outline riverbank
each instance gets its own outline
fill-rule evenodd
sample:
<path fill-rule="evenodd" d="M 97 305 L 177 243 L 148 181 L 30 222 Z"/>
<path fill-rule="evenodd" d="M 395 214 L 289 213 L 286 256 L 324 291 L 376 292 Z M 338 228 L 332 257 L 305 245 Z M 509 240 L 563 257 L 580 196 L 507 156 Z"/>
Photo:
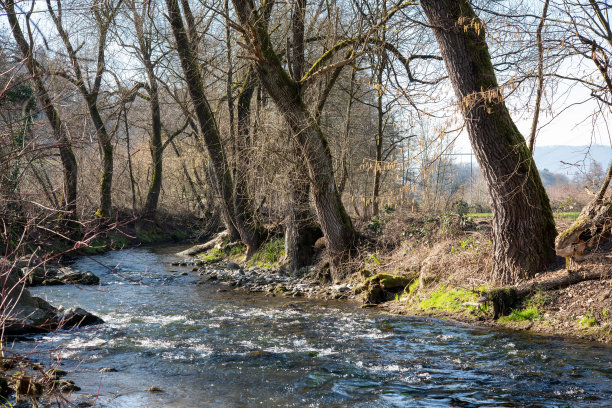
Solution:
<path fill-rule="evenodd" d="M 157 246 L 133 248 L 77 259 L 73 267 L 99 275 L 101 284 L 97 291 L 70 285 L 32 288 L 33 294 L 48 299 L 50 303 L 68 302 L 68 306 L 80 305 L 102 317 L 106 323 L 88 329 L 34 336 L 29 343 L 14 343 L 14 352 L 21 351 L 41 363 L 57 363 L 82 390 L 66 396 L 73 405 L 93 405 L 105 408 L 156 406 L 183 408 L 227 406 L 382 406 L 489 405 L 588 406 L 605 404 L 612 395 L 612 363 L 609 347 L 593 343 L 478 327 L 472 324 L 458 324 L 440 319 L 389 315 L 375 308 L 362 308 L 353 300 L 318 300 L 318 293 L 300 295 L 256 292 L 222 283 L 217 279 L 198 285 L 205 277 L 193 268 L 241 273 L 224 259 L 212 264 L 180 266 L 181 259 L 173 255 L 183 247 Z M 266 265 L 242 264 L 244 275 L 253 281 L 273 273 Z M 255 289 L 271 284 L 262 279 Z M 281 270 L 278 276 L 295 279 Z M 518 379 L 522 387 L 513 386 Z"/>
<path fill-rule="evenodd" d="M 489 220 L 464 217 L 448 214 L 435 218 L 426 218 L 408 215 L 401 216 L 386 214 L 371 223 L 362 226 L 362 231 L 369 235 L 369 246 L 360 249 L 358 258 L 350 261 L 358 266 L 345 280 L 332 284 L 324 280 L 326 263 L 320 258 L 318 263 L 295 274 L 286 273 L 282 261 L 283 256 L 280 243 L 269 243 L 249 261 L 244 262 L 239 248 L 220 245 L 186 262 L 200 277 L 200 284 L 212 281 L 254 292 L 264 292 L 271 296 L 299 297 L 303 296 L 327 299 L 355 299 L 361 301 L 363 307 L 372 307 L 394 314 L 443 318 L 473 324 L 499 327 L 548 335 L 577 338 L 612 344 L 612 259 L 610 242 L 593 251 L 581 261 L 577 270 L 567 271 L 561 261 L 532 280 L 519 283 L 525 287 L 534 287 L 500 316 L 495 316 L 493 301 L 486 296 L 499 288 L 490 280 L 491 256 L 492 249 Z M 541 282 L 589 273 L 600 270 L 602 278 L 549 289 L 542 289 Z M 557 221 L 560 229 L 572 221 L 560 217 Z"/>

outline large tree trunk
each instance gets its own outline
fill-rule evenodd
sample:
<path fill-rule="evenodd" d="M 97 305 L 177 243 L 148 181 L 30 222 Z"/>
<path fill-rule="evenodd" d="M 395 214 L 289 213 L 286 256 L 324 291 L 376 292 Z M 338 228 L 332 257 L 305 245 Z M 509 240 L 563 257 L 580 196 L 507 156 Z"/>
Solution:
<path fill-rule="evenodd" d="M 166 0 L 171 27 L 177 44 L 177 48 L 188 89 L 211 162 L 213 183 L 220 198 L 222 217 L 230 232 L 237 229 L 241 239 L 247 247 L 247 255 L 252 252 L 251 246 L 255 241 L 251 238 L 256 235 L 251 224 L 247 224 L 244 220 L 236 217 L 233 198 L 234 189 L 231 171 L 225 154 L 216 122 L 204 91 L 204 85 L 192 41 L 187 35 L 177 0 Z M 188 21 L 193 18 L 188 8 L 184 9 Z"/>
<path fill-rule="evenodd" d="M 305 179 L 305 170 L 303 165 L 296 165 L 291 177 L 289 186 L 290 206 L 285 226 L 285 240 L 286 258 L 289 270 L 296 271 L 305 266 L 311 265 L 314 254 L 314 243 L 323 235 L 321 229 L 313 218 L 310 209 L 310 185 L 307 179 Z"/>
<path fill-rule="evenodd" d="M 288 215 L 285 221 L 285 242 L 286 258 L 289 270 L 296 271 L 305 266 L 312 264 L 314 253 L 314 242 L 322 236 L 322 231 L 313 219 L 310 209 L 310 184 L 307 179 L 307 171 L 304 165 L 304 159 L 301 151 L 295 151 L 295 157 L 296 163 L 289 177 L 289 198 Z M 307 0 L 295 0 L 292 19 L 292 37 L 293 35 L 291 73 L 294 81 L 299 81 L 303 75 L 305 67 L 304 45 L 305 17 Z M 321 98 L 321 102 L 317 107 L 314 119 L 318 122 L 326 98 Z"/>
<path fill-rule="evenodd" d="M 314 199 L 317 216 L 323 231 L 332 260 L 334 279 L 340 279 L 339 260 L 348 253 L 354 242 L 355 234 L 351 220 L 344 207 L 337 189 L 334 177 L 331 155 L 327 140 L 315 119 L 308 110 L 301 96 L 299 84 L 291 78 L 282 66 L 280 60 L 273 49 L 264 21 L 248 0 L 232 0 L 241 24 L 245 28 L 244 35 L 251 48 L 254 59 L 254 67 L 259 79 L 287 122 L 295 137 L 305 159 Z"/>
<path fill-rule="evenodd" d="M 250 169 L 250 154 L 251 140 L 250 136 L 251 118 L 251 103 L 257 83 L 256 77 L 252 67 L 249 67 L 237 100 L 237 120 L 238 120 L 236 144 L 236 166 L 234 192 L 234 202 L 237 224 L 248 226 L 245 230 L 243 241 L 246 245 L 248 249 L 246 256 L 248 260 L 254 251 L 258 249 L 265 237 L 265 229 L 259 224 L 249 195 L 247 182 Z"/>
<path fill-rule="evenodd" d="M 503 283 L 511 283 L 530 278 L 543 269 L 554 257 L 554 241 L 556 231 L 551 207 L 534 162 L 523 137 L 516 127 L 506 107 L 498 85 L 485 38 L 484 27 L 467 0 L 424 0 L 421 4 L 432 26 L 463 114 L 472 145 L 488 186 L 493 212 L 494 260 L 494 278 Z"/>
<path fill-rule="evenodd" d="M 78 169 L 76 159 L 71 147 L 71 143 L 67 136 L 64 125 L 43 82 L 42 75 L 37 68 L 37 64 L 34 59 L 32 48 L 26 39 L 22 31 L 16 16 L 13 0 L 7 0 L 3 5 L 16 42 L 23 57 L 26 61 L 26 65 L 33 81 L 37 100 L 45 114 L 52 129 L 54 138 L 57 142 L 62 166 L 64 184 L 63 205 L 65 212 L 65 218 L 77 220 L 77 183 Z"/>

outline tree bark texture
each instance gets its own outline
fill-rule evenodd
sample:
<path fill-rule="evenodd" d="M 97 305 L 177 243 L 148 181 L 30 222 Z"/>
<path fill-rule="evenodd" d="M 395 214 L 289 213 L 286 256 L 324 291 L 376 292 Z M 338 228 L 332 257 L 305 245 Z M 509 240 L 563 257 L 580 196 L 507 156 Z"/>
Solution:
<path fill-rule="evenodd" d="M 317 217 L 323 230 L 332 259 L 339 259 L 347 253 L 353 245 L 355 234 L 350 218 L 346 212 L 335 184 L 331 155 L 327 139 L 306 106 L 301 96 L 298 82 L 292 79 L 282 66 L 280 60 L 274 51 L 266 28 L 261 18 L 249 0 L 233 0 L 238 17 L 244 29 L 243 34 L 251 49 L 254 67 L 260 82 L 265 88 L 290 127 L 304 156 L 314 199 Z M 334 279 L 341 278 L 337 274 Z"/>
<path fill-rule="evenodd" d="M 59 114 L 55 107 L 42 79 L 42 75 L 34 58 L 31 46 L 25 37 L 17 19 L 13 0 L 7 0 L 3 5 L 16 42 L 22 55 L 25 60 L 28 71 L 32 78 L 35 90 L 36 98 L 45 114 L 50 125 L 59 150 L 62 167 L 64 185 L 63 188 L 63 206 L 66 213 L 66 218 L 75 220 L 78 218 L 77 213 L 77 185 L 78 169 L 76 159 L 71 147 L 71 143 L 65 131 L 65 125 L 63 124 Z"/>
<path fill-rule="evenodd" d="M 385 66 L 385 62 L 384 55 L 381 54 L 378 63 L 377 81 L 379 86 L 377 98 L 377 126 L 376 149 L 376 159 L 374 169 L 374 182 L 373 189 L 372 212 L 372 216 L 377 216 L 379 212 L 379 200 L 382 171 L 382 161 L 383 139 L 385 123 L 383 105 L 383 77 Z"/>
<path fill-rule="evenodd" d="M 530 278 L 543 269 L 554 257 L 554 241 L 556 231 L 550 203 L 525 140 L 516 127 L 506 107 L 499 89 L 485 38 L 484 27 L 467 0 L 424 0 L 421 5 L 431 24 L 466 123 L 471 143 L 487 183 L 493 211 L 494 276 L 498 282 L 511 283 Z"/>
<path fill-rule="evenodd" d="M 285 225 L 285 242 L 286 258 L 289 270 L 296 271 L 305 266 L 311 265 L 314 254 L 314 243 L 323 235 L 321 229 L 317 224 L 313 218 L 310 209 L 310 185 L 305 176 L 306 171 L 303 165 L 296 165 L 291 177 L 289 185 L 290 206 L 287 219 Z"/>
<path fill-rule="evenodd" d="M 247 245 L 248 250 L 246 256 L 248 260 L 254 251 L 258 249 L 265 238 L 265 231 L 258 221 L 254 209 L 252 201 L 248 192 L 248 176 L 250 168 L 250 147 L 252 146 L 251 135 L 251 104 L 257 83 L 256 75 L 252 67 L 249 67 L 247 72 L 237 99 L 237 127 L 236 152 L 236 169 L 234 183 L 234 203 L 236 214 L 237 224 L 248 226 L 244 232 L 243 242 Z"/>

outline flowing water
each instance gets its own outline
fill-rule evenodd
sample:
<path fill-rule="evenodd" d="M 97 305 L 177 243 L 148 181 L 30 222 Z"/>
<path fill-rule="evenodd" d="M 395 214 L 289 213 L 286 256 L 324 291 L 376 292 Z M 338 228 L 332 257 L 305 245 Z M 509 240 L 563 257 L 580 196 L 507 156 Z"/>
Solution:
<path fill-rule="evenodd" d="M 103 407 L 217 407 L 284 406 L 305 407 L 440 407 L 444 406 L 467 407 L 500 406 L 513 407 L 586 406 L 599 407 L 612 406 L 612 347 L 482 328 L 467 327 L 433 319 L 396 317 L 358 308 L 356 304 L 267 297 L 236 291 L 219 291 L 220 286 L 194 284 L 198 277 L 174 275 L 178 268 L 170 265 L 178 248 L 141 248 L 112 252 L 91 259 L 82 257 L 73 267 L 91 271 L 100 276 L 102 285 L 98 288 L 65 286 L 35 288 L 33 292 L 57 305 L 79 306 L 102 317 L 107 324 L 74 331 L 32 337 L 32 341 L 17 343 L 14 347 L 35 349 L 34 359 L 41 361 L 57 360 L 82 389 L 73 399 L 85 398 Z M 99 372 L 104 367 L 118 370 L 114 372 Z M 159 387 L 163 392 L 149 392 L 150 387 Z"/>

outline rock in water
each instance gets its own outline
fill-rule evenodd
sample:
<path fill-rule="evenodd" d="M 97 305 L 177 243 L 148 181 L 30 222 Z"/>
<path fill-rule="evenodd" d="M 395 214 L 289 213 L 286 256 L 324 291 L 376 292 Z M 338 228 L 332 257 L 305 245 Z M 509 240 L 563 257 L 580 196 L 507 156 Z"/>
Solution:
<path fill-rule="evenodd" d="M 68 328 L 92 325 L 101 324 L 105 322 L 102 319 L 88 312 L 81 308 L 70 308 L 66 310 L 59 312 L 56 317 L 56 320 L 59 326 L 63 328 Z"/>
<path fill-rule="evenodd" d="M 104 323 L 102 319 L 80 308 L 76 308 L 65 310 L 59 310 L 41 298 L 32 296 L 25 287 L 26 278 L 22 278 L 16 267 L 5 271 L 0 274 L 0 290 L 3 300 L 2 311 L 2 317 L 5 321 L 4 335 L 19 335 L 48 332 L 57 329 L 58 327 L 67 328 Z"/>
<path fill-rule="evenodd" d="M 59 279 L 65 283 L 70 284 L 95 285 L 99 284 L 100 281 L 99 277 L 88 271 L 84 271 L 68 268 L 61 268 L 59 271 Z"/>

